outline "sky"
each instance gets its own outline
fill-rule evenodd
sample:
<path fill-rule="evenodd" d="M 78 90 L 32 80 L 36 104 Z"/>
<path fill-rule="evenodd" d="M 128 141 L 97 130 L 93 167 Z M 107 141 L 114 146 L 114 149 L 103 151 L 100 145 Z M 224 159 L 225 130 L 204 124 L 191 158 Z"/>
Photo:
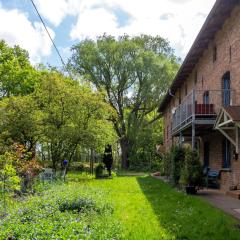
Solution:
<path fill-rule="evenodd" d="M 158 35 L 167 39 L 170 43 L 171 47 L 175 49 L 175 55 L 184 59 L 213 5 L 216 0 L 33 0 L 46 24 L 48 29 L 62 56 L 65 62 L 71 55 L 71 46 L 87 38 L 97 39 L 96 37 L 105 33 L 115 36 L 126 34 L 133 36 L 141 34 Z M 18 45 L 25 49 L 29 52 L 30 59 L 33 64 L 41 63 L 48 64 L 61 68 L 61 62 L 54 49 L 32 5 L 30 0 L 0 0 L 0 39 L 4 39 L 10 46 Z"/>

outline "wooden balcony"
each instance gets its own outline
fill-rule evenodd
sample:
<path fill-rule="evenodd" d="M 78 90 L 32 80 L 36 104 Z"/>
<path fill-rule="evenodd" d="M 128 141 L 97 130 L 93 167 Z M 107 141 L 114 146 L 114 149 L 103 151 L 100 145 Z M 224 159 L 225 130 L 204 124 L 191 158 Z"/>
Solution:
<path fill-rule="evenodd" d="M 172 136 L 175 136 L 186 133 L 185 135 L 192 134 L 191 127 L 192 129 L 194 125 L 195 131 L 201 131 L 201 129 L 205 130 L 213 127 L 219 110 L 220 110 L 221 106 L 227 105 L 229 106 L 233 105 L 234 101 L 234 92 L 231 90 L 193 90 L 190 94 L 185 97 L 180 105 L 176 108 L 172 108 L 172 126 L 171 130 Z"/>

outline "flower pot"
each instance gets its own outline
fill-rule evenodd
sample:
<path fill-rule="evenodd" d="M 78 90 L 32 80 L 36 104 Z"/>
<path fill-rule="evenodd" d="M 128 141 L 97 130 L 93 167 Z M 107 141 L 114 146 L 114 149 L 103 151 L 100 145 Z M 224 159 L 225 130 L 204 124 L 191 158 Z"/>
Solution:
<path fill-rule="evenodd" d="M 190 194 L 195 195 L 197 192 L 197 190 L 195 186 L 186 186 L 185 189 L 187 194 Z"/>

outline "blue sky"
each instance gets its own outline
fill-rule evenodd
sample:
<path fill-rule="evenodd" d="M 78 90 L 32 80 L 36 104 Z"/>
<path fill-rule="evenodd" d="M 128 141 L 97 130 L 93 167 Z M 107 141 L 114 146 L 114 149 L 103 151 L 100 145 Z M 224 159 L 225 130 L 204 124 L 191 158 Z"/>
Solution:
<path fill-rule="evenodd" d="M 49 30 L 65 61 L 69 58 L 71 46 L 88 37 L 94 39 L 99 35 L 106 33 L 117 37 L 118 36 L 126 33 L 130 35 L 146 34 L 159 35 L 168 39 L 171 45 L 175 50 L 177 56 L 184 58 L 212 7 L 216 0 L 121 0 L 34 0 Z M 30 0 L 0 0 L 0 39 L 4 39 L 11 46 L 17 44 L 29 51 L 30 58 L 33 64 L 41 62 L 50 64 L 56 66 L 61 66 L 61 63 L 36 14 Z"/>

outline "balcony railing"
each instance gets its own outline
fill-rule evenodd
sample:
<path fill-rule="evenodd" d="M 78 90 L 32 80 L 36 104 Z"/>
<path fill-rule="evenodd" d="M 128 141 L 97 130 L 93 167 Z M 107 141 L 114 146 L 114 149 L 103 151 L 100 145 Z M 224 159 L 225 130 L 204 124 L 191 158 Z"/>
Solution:
<path fill-rule="evenodd" d="M 172 109 L 172 133 L 176 132 L 183 128 L 194 120 L 197 119 L 214 119 L 216 116 L 221 106 L 230 106 L 234 104 L 234 95 L 235 95 L 233 90 L 193 90 L 190 94 L 186 96 L 178 107 Z"/>

